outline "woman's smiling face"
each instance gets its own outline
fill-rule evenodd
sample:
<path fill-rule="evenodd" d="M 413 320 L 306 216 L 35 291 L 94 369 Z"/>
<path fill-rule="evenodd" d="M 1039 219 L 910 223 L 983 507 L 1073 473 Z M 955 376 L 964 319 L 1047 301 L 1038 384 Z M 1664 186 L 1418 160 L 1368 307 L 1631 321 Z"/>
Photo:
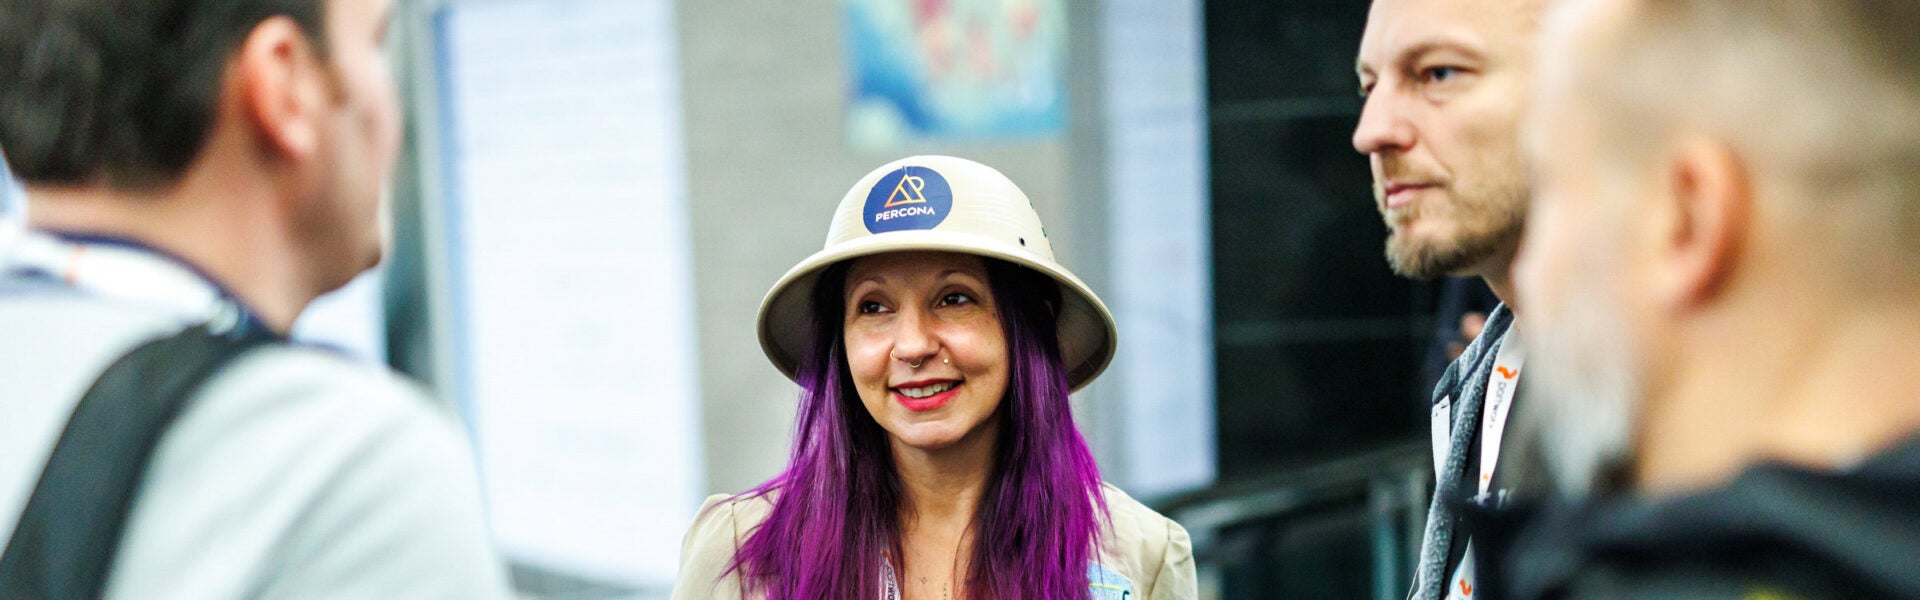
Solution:
<path fill-rule="evenodd" d="M 924 450 L 939 450 L 975 435 L 992 435 L 994 419 L 1008 385 L 1009 354 L 984 260 L 970 255 L 939 252 L 899 252 L 859 258 L 850 264 L 844 286 L 844 337 L 849 371 L 865 408 L 897 444 Z"/>

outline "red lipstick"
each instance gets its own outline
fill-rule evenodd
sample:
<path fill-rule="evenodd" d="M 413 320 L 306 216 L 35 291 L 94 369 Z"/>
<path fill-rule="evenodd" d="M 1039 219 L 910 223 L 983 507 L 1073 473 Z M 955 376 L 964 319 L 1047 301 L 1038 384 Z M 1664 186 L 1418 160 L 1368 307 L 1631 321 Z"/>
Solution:
<path fill-rule="evenodd" d="M 922 381 L 907 382 L 891 388 L 893 399 L 907 409 L 917 412 L 931 410 L 942 406 L 957 396 L 963 382 L 955 380 L 926 380 Z M 922 398 L 915 398 L 904 394 L 902 390 L 912 388 L 920 388 L 948 382 L 952 383 L 952 387 L 944 391 Z"/>

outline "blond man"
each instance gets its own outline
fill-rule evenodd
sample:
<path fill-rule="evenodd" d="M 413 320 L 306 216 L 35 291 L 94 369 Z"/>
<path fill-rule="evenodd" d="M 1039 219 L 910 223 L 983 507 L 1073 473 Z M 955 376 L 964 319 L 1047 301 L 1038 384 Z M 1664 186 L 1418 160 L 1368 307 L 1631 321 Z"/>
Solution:
<path fill-rule="evenodd" d="M 1546 30 L 1540 85 L 1525 143 L 1536 171 L 1535 204 L 1516 276 L 1529 332 L 1536 332 L 1535 413 L 1551 431 L 1548 458 L 1562 486 L 1583 496 L 1577 506 L 1546 511 L 1498 553 L 1498 587 L 1514 598 L 1918 598 L 1920 588 L 1920 314 L 1920 130 L 1920 3 L 1904 0 L 1577 0 L 1557 6 Z"/>

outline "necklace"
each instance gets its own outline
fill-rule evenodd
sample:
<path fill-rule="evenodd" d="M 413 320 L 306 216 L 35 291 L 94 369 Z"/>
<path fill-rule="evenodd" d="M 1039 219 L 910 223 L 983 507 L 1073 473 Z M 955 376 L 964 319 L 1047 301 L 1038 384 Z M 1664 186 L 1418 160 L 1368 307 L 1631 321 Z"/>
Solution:
<path fill-rule="evenodd" d="M 957 539 L 950 559 L 949 574 L 949 578 L 943 585 L 943 600 L 951 600 L 950 588 L 956 577 L 958 556 L 958 551 L 968 533 L 964 530 Z"/>
<path fill-rule="evenodd" d="M 884 567 L 883 578 L 884 589 L 883 597 L 891 599 L 904 597 L 898 577 L 904 578 L 907 573 L 903 570 L 895 571 L 890 553 L 883 552 Z M 952 594 L 957 582 L 958 564 L 958 555 L 967 535 L 971 534 L 971 523 L 956 540 L 950 556 L 948 577 L 942 587 L 942 600 L 952 600 Z M 923 575 L 916 578 L 921 590 L 928 586 L 928 579 Z"/>

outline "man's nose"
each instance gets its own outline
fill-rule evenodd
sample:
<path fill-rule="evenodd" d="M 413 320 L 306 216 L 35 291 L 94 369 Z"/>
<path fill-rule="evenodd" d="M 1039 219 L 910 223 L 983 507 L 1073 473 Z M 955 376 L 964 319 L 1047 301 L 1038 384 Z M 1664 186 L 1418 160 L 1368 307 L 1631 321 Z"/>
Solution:
<path fill-rule="evenodd" d="M 1370 155 L 1404 151 L 1414 144 L 1414 130 L 1403 114 L 1404 103 L 1387 90 L 1377 89 L 1366 98 L 1360 118 L 1352 138 L 1353 147 L 1361 154 Z"/>

